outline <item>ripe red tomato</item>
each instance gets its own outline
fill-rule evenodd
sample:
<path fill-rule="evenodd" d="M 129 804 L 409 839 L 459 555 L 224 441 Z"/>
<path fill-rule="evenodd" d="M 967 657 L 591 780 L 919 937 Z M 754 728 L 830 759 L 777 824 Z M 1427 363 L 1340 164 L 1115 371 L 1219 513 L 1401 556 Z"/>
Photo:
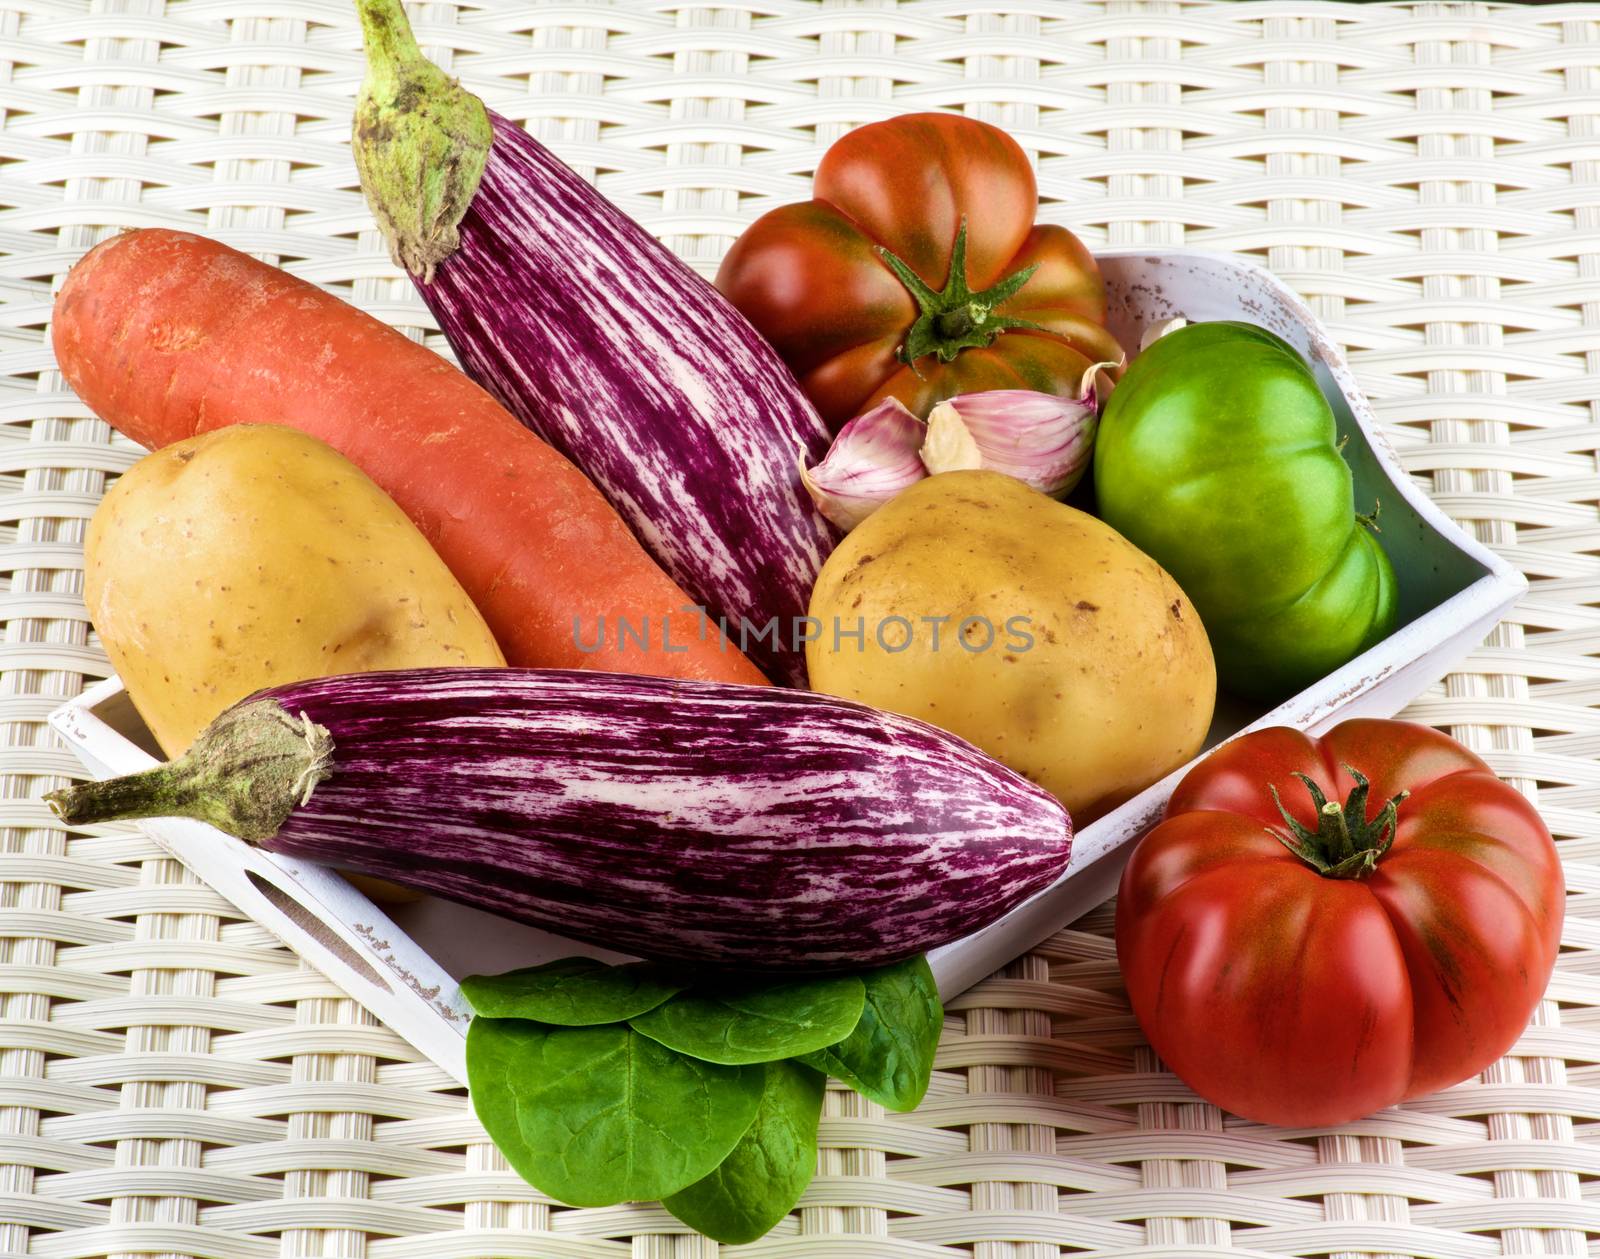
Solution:
<path fill-rule="evenodd" d="M 1163 820 L 1140 842 L 1121 879 L 1116 925 L 1118 955 L 1134 1012 L 1156 1052 L 1201 1096 L 1245 1118 L 1288 1126 L 1338 1124 L 1459 1082 L 1503 1056 L 1520 1034 L 1549 982 L 1565 910 L 1563 872 L 1548 829 L 1524 797 L 1448 736 L 1411 723 L 1362 719 L 1345 722 L 1319 740 L 1287 728 L 1269 728 L 1227 743 L 1193 769 L 1176 789 Z"/>
<path fill-rule="evenodd" d="M 775 346 L 832 428 L 892 395 L 923 417 L 936 402 L 962 393 L 1020 388 L 1076 397 L 1088 366 L 1122 360 L 1122 350 L 1104 327 L 1107 298 L 1094 257 L 1070 231 L 1035 223 L 1037 186 L 1025 153 L 1004 131 L 972 118 L 932 113 L 903 116 L 850 131 L 826 152 L 815 175 L 813 200 L 772 210 L 735 241 L 718 274 L 717 286 Z"/>

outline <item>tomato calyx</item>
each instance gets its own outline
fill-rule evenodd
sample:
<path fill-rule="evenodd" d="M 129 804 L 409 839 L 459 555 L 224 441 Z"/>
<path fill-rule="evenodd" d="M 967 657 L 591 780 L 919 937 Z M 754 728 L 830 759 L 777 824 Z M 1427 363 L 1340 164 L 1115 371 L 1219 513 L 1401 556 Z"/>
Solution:
<path fill-rule="evenodd" d="M 1392 844 L 1397 823 L 1397 808 L 1411 794 L 1403 789 L 1387 801 L 1375 817 L 1367 820 L 1366 811 L 1370 782 L 1362 773 L 1347 765 L 1345 769 L 1356 783 L 1344 805 L 1328 800 L 1318 784 L 1307 775 L 1296 771 L 1293 776 L 1301 781 L 1310 793 L 1318 815 L 1318 829 L 1312 832 L 1286 809 L 1274 784 L 1268 788 L 1290 832 L 1286 835 L 1276 830 L 1270 832 L 1291 852 L 1326 878 L 1358 878 L 1370 873 Z"/>
<path fill-rule="evenodd" d="M 997 315 L 993 311 L 1020 291 L 1038 268 L 1037 262 L 1021 269 L 985 290 L 973 294 L 968 285 L 966 259 L 967 221 L 963 216 L 952 249 L 947 283 L 943 291 L 934 290 L 911 267 L 886 247 L 876 247 L 879 256 L 917 302 L 920 315 L 895 353 L 898 360 L 915 368 L 916 361 L 933 353 L 942 363 L 952 362 L 963 349 L 988 347 L 1001 332 L 1014 329 L 1048 331 L 1032 321 Z"/>

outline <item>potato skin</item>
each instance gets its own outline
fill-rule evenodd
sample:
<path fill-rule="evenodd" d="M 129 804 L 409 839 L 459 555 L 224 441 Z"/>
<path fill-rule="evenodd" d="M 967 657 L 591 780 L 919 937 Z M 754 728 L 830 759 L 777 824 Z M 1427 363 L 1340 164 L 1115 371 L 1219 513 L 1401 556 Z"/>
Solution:
<path fill-rule="evenodd" d="M 852 531 L 825 564 L 815 588 L 809 613 L 823 625 L 819 637 L 807 645 L 812 688 L 917 717 L 961 736 L 1055 794 L 1081 824 L 1111 809 L 1199 752 L 1213 713 L 1217 680 L 1211 648 L 1193 606 L 1168 574 L 1104 523 L 996 472 L 964 471 L 939 474 L 914 484 Z M 917 629 L 909 647 L 893 652 L 879 642 L 874 627 L 892 615 L 909 619 Z M 957 627 L 967 617 L 986 618 L 996 631 L 992 647 L 975 651 L 956 640 Z M 849 630 L 865 617 L 866 647 L 834 634 L 836 620 Z M 1005 629 L 1012 617 L 1027 617 L 1031 647 Z M 949 616 L 935 651 L 932 627 L 920 618 Z M 968 644 L 981 647 L 986 631 L 978 623 L 968 627 Z M 884 632 L 889 647 L 899 646 L 905 633 L 894 623 Z"/>
<path fill-rule="evenodd" d="M 132 698 L 165 753 L 176 756 L 223 708 L 265 686 L 331 674 L 423 666 L 502 665 L 505 660 L 477 609 L 410 520 L 362 471 L 320 440 L 292 429 L 264 424 L 225 428 L 172 444 L 142 458 L 109 490 L 89 524 L 85 546 L 85 598 L 94 626 Z"/>

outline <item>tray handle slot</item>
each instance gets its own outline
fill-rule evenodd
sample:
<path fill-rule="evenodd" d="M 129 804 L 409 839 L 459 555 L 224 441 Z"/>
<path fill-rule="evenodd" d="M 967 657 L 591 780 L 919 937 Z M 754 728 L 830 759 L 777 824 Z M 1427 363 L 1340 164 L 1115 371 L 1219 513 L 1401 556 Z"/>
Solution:
<path fill-rule="evenodd" d="M 291 896 L 254 870 L 246 869 L 245 873 L 253 888 L 287 918 L 345 966 L 366 980 L 388 991 L 394 991 L 388 981 L 330 928 Z"/>

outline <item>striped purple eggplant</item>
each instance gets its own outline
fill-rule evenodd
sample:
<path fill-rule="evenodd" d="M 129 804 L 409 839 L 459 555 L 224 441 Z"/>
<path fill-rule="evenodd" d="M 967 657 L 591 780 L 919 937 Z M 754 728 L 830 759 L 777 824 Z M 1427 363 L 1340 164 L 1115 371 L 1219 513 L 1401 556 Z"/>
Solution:
<path fill-rule="evenodd" d="M 913 719 L 812 692 L 577 671 L 457 668 L 346 675 L 273 687 L 223 713 L 182 759 L 147 773 L 69 788 L 46 799 L 71 824 L 146 816 L 193 816 L 270 850 L 373 875 L 640 956 L 746 970 L 826 970 L 874 966 L 913 956 L 988 925 L 1063 874 L 1071 849 L 1071 819 L 1051 795 L 954 736 Z"/>
<path fill-rule="evenodd" d="M 421 57 L 398 0 L 359 0 L 370 68 L 357 108 L 354 147 L 365 193 L 399 263 L 410 273 L 467 373 L 590 477 L 664 569 L 712 615 L 750 632 L 738 643 L 775 681 L 805 685 L 804 651 L 794 649 L 793 628 L 806 613 L 811 587 L 837 536 L 800 484 L 798 459 L 821 460 L 830 442 L 825 426 L 776 352 L 723 296 L 517 125 L 499 117 Z M 778 633 L 754 637 L 775 616 Z"/>

